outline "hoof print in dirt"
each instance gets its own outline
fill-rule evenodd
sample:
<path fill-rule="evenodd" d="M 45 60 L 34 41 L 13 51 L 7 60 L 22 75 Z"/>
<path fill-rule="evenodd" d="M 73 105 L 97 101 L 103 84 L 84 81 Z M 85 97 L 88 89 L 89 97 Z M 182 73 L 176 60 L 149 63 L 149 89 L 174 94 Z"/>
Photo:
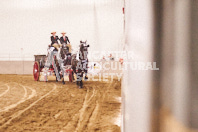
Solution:
<path fill-rule="evenodd" d="M 25 131 L 46 132 L 50 131 L 55 132 L 76 132 L 74 131 L 83 132 L 87 132 L 100 131 L 105 132 L 109 131 L 118 132 L 122 132 L 119 125 L 113 121 L 119 117 L 119 124 L 121 121 L 121 82 L 116 80 L 110 81 L 110 80 L 104 83 L 99 81 L 98 82 L 92 81 L 83 84 L 83 81 L 78 81 L 79 85 L 68 83 L 67 81 L 61 80 L 55 84 L 55 77 L 53 82 L 46 83 L 33 83 L 32 77 L 25 75 L 6 75 L 0 74 L 0 90 L 0 94 L 5 93 L 3 99 L 0 99 L 0 104 L 1 108 L 6 108 L 4 112 L 0 112 L 0 132 L 14 132 Z M 7 94 L 1 89 L 8 87 Z M 19 100 L 20 105 L 14 105 L 10 107 L 9 106 L 18 102 Z M 65 125 L 67 121 L 69 125 Z M 65 85 L 61 84 L 65 82 Z M 23 103 L 20 101 L 23 100 Z"/>

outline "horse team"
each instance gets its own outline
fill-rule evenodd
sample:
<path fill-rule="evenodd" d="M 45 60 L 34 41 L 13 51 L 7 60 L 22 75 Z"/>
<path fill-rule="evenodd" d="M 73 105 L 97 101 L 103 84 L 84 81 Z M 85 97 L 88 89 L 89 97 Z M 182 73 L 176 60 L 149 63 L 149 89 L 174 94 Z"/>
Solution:
<path fill-rule="evenodd" d="M 49 52 L 58 51 L 58 54 L 60 54 L 60 58 L 55 58 L 55 63 L 58 70 L 58 73 L 61 79 L 62 79 L 62 83 L 65 84 L 64 77 L 64 72 L 61 72 L 61 65 L 66 66 L 71 65 L 72 73 L 72 80 L 75 80 L 74 75 L 76 75 L 76 84 L 80 87 L 78 88 L 83 88 L 83 75 L 85 74 L 84 80 L 87 80 L 88 78 L 87 74 L 88 72 L 88 50 L 89 44 L 88 46 L 87 41 L 80 41 L 79 51 L 78 54 L 71 54 L 71 45 L 69 40 L 67 36 L 65 36 L 66 33 L 64 32 L 60 33 L 63 35 L 60 39 L 58 38 L 60 37 L 56 36 L 56 32 L 52 32 L 51 41 L 51 45 L 48 47 L 54 49 Z M 48 60 L 49 58 L 49 57 L 51 53 L 48 53 Z M 61 61 L 63 62 L 58 61 L 59 59 L 64 61 Z M 60 41 L 60 45 L 58 42 L 58 39 Z M 57 78 L 57 74 L 56 77 L 56 81 L 58 81 Z M 78 55 L 78 59 L 77 57 Z"/>

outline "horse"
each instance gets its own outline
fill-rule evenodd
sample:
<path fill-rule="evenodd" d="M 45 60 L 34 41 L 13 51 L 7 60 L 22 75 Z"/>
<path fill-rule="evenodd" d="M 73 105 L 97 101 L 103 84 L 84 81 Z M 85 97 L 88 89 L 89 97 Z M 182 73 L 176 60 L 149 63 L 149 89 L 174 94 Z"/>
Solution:
<path fill-rule="evenodd" d="M 69 75 L 70 80 L 74 80 L 73 72 L 71 66 L 72 62 L 73 62 L 76 60 L 72 61 L 72 57 L 73 59 L 75 55 L 71 56 L 70 50 L 71 52 L 71 46 L 66 44 L 67 43 L 60 44 L 55 43 L 52 48 L 52 46 L 49 46 L 47 62 L 46 61 L 45 67 L 52 68 L 53 68 L 56 76 L 56 80 L 57 82 L 61 80 L 63 84 L 65 84 L 64 77 L 65 70 L 66 72 L 70 72 Z M 75 69 L 75 66 L 73 66 L 73 69 Z"/>
<path fill-rule="evenodd" d="M 53 68 L 56 76 L 56 80 L 57 82 L 63 78 L 64 75 L 63 73 L 61 77 L 60 71 L 61 73 L 61 69 L 64 74 L 64 70 L 60 65 L 62 63 L 62 59 L 60 59 L 59 54 L 60 45 L 56 43 L 54 44 L 52 45 L 54 46 L 49 45 L 48 48 L 49 46 L 48 50 L 48 54 L 46 60 L 45 65 L 44 67 L 52 69 L 50 68 Z M 65 84 L 64 81 L 65 80 L 62 80 L 63 84 Z M 47 72 L 46 70 L 45 72 Z"/>
<path fill-rule="evenodd" d="M 63 65 L 64 59 L 63 60 L 60 52 L 62 51 L 62 45 L 58 50 L 57 48 L 58 52 L 56 56 L 54 56 L 55 66 L 57 67 L 54 67 L 54 70 L 57 70 L 58 72 L 57 71 L 59 79 L 62 81 L 62 84 L 65 84 L 64 77 L 64 67 L 63 69 L 64 63 Z M 56 79 L 57 83 L 58 81 L 58 79 L 55 71 Z"/>
<path fill-rule="evenodd" d="M 60 59 L 61 61 L 62 59 L 61 63 L 56 64 L 58 65 L 57 67 L 60 74 L 61 70 L 61 66 L 63 70 L 64 69 L 62 73 L 61 72 L 60 76 L 62 80 L 62 83 L 65 84 L 64 79 L 64 71 L 67 70 L 62 67 L 70 66 L 72 67 L 68 67 L 72 69 L 72 75 L 71 80 L 75 80 L 74 75 L 75 72 L 76 74 L 76 63 L 77 65 L 76 60 L 77 62 L 76 58 L 76 54 L 71 55 L 70 50 L 71 46 L 69 46 L 65 43 L 63 43 L 60 48 L 60 51 L 58 52 Z"/>
<path fill-rule="evenodd" d="M 58 59 L 56 59 L 56 66 L 58 70 L 59 75 L 62 80 L 62 83 L 65 84 L 64 79 L 64 73 L 62 69 L 64 69 L 60 67 L 64 67 L 68 65 L 71 65 L 72 73 L 72 80 L 75 80 L 74 75 L 75 73 L 77 77 L 77 79 L 76 84 L 81 88 L 83 87 L 83 83 L 82 80 L 84 72 L 85 74 L 85 80 L 89 79 L 88 78 L 87 76 L 88 68 L 88 57 L 87 59 L 88 51 L 88 47 L 90 46 L 85 43 L 87 42 L 80 41 L 79 59 L 78 61 L 77 58 L 77 54 L 73 54 L 69 53 L 70 48 L 66 45 L 68 44 L 63 43 L 60 48 L 58 52 Z M 61 70 L 62 70 L 62 73 L 61 74 Z"/>
<path fill-rule="evenodd" d="M 77 79 L 76 84 L 80 87 L 78 88 L 83 88 L 83 82 L 82 80 L 84 72 L 85 74 L 85 80 L 89 79 L 88 78 L 87 74 L 88 72 L 88 47 L 90 46 L 85 43 L 88 41 L 80 41 L 79 57 L 79 62 L 78 60 L 76 68 L 77 70 L 76 76 L 77 74 Z"/>

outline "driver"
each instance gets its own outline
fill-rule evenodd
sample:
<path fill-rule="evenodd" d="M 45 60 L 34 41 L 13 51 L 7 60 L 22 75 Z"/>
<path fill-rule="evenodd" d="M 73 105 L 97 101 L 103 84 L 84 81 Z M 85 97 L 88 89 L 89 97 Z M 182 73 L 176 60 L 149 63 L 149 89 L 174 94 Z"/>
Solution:
<path fill-rule="evenodd" d="M 62 32 L 61 35 L 62 33 L 62 37 L 60 39 L 61 44 L 66 43 L 67 45 L 67 41 L 70 45 L 70 42 L 67 36 L 65 36 L 66 32 Z"/>
<path fill-rule="evenodd" d="M 56 37 L 56 32 L 55 31 L 50 33 L 52 34 L 51 38 L 51 45 L 47 45 L 49 46 L 48 51 L 48 57 L 45 65 L 46 67 L 50 67 L 50 62 L 51 56 L 53 51 L 57 51 L 58 50 L 59 51 L 60 44 L 59 46 L 58 41 L 59 39 L 57 35 Z"/>
<path fill-rule="evenodd" d="M 51 47 L 54 47 L 58 50 L 61 45 L 58 43 L 59 38 L 60 37 L 56 36 L 56 32 L 51 32 L 52 36 L 51 37 Z"/>
<path fill-rule="evenodd" d="M 56 44 L 54 43 L 58 44 L 58 40 L 59 40 L 58 36 L 56 36 L 56 32 L 51 32 L 52 36 L 51 37 L 51 46 L 53 46 L 53 44 Z"/>
<path fill-rule="evenodd" d="M 69 54 L 71 55 L 71 45 L 69 40 L 67 36 L 65 36 L 66 32 L 61 32 L 62 36 L 60 39 L 61 44 L 64 44 L 64 42 L 67 46 Z"/>

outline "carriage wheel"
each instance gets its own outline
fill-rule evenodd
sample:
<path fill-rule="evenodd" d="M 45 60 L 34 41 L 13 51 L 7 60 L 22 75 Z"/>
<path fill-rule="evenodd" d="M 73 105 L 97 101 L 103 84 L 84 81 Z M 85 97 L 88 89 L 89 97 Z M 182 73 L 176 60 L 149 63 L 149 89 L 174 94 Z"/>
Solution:
<path fill-rule="evenodd" d="M 73 81 L 72 72 L 70 69 L 69 74 L 69 81 L 72 82 Z"/>
<path fill-rule="evenodd" d="M 39 80 L 40 71 L 40 67 L 38 61 L 35 61 L 33 68 L 33 72 L 34 80 L 37 81 Z"/>

